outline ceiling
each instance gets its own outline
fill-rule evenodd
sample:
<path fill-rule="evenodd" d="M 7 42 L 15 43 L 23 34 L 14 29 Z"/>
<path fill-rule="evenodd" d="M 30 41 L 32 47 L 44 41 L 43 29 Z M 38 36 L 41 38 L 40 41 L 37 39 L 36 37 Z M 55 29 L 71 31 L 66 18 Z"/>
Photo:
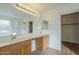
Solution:
<path fill-rule="evenodd" d="M 48 11 L 58 8 L 62 7 L 63 6 L 69 4 L 67 3 L 20 3 L 23 4 L 26 6 L 30 6 L 28 7 L 38 10 L 41 15 L 42 15 Z M 25 16 L 26 18 L 26 13 L 23 12 L 15 8 L 16 7 L 16 3 L 3 3 L 1 4 L 0 5 L 0 9 L 1 7 L 0 11 L 3 13 L 0 13 L 0 14 L 4 14 L 4 12 L 7 16 L 9 13 L 10 17 L 12 15 L 13 16 L 17 16 L 17 17 L 21 16 Z M 27 13 L 28 16 L 27 17 L 31 15 Z"/>
<path fill-rule="evenodd" d="M 69 3 L 19 3 L 27 7 L 28 8 L 29 7 L 34 10 L 38 12 L 41 16 L 46 13 L 46 12 L 56 10 L 54 9 L 59 8 L 68 4 Z M 12 4 L 10 5 L 14 5 L 16 4 Z"/>
<path fill-rule="evenodd" d="M 25 5 L 28 5 L 40 11 L 45 11 L 58 8 L 62 6 L 69 4 L 67 3 L 27 3 L 29 4 L 26 3 Z"/>
<path fill-rule="evenodd" d="M 63 6 L 69 4 L 67 3 L 21 3 L 23 4 L 30 7 L 31 8 L 33 8 L 39 10 L 39 12 L 52 10 Z M 14 5 L 15 7 L 15 3 L 3 3 L 1 4 L 0 5 L 1 6 L 7 6 L 7 5 L 9 6 L 12 5 L 10 6 Z"/>

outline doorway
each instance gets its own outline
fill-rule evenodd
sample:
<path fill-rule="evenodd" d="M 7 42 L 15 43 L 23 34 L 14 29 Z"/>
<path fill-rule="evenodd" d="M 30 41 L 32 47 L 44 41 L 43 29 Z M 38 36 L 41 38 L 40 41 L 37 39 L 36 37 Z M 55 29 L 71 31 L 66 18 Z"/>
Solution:
<path fill-rule="evenodd" d="M 68 55 L 69 54 L 70 55 L 75 54 L 79 54 L 79 12 L 74 12 L 76 13 L 64 14 L 66 15 L 61 15 L 61 31 L 62 45 L 62 54 L 64 54 Z"/>

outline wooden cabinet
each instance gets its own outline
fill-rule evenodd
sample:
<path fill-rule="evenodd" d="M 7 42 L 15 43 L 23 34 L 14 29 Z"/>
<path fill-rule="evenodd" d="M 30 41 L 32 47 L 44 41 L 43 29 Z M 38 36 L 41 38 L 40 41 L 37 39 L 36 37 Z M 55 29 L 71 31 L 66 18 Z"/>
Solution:
<path fill-rule="evenodd" d="M 3 47 L 0 48 L 0 55 L 30 55 L 31 53 L 31 40 L 27 40 L 25 41 L 13 44 Z M 44 36 L 34 38 L 36 42 L 36 50 L 40 52 L 47 49 L 48 47 L 48 35 Z"/>
<path fill-rule="evenodd" d="M 46 50 L 48 47 L 48 36 L 44 36 L 42 37 L 38 37 L 40 38 L 36 39 L 36 50 L 40 52 Z"/>
<path fill-rule="evenodd" d="M 31 54 L 31 41 L 30 40 L 28 41 L 29 40 L 17 43 L 4 47 L 0 48 L 0 54 L 3 55 L 24 55 Z"/>

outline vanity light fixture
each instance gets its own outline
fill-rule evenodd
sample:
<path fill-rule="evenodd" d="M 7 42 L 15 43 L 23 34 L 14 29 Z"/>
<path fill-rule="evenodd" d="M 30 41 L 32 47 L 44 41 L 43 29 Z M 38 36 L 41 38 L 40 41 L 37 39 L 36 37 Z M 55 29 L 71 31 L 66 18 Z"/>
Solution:
<path fill-rule="evenodd" d="M 20 10 L 28 13 L 34 16 L 40 17 L 38 16 L 40 15 L 38 11 L 28 6 L 21 4 L 16 4 L 16 8 Z"/>

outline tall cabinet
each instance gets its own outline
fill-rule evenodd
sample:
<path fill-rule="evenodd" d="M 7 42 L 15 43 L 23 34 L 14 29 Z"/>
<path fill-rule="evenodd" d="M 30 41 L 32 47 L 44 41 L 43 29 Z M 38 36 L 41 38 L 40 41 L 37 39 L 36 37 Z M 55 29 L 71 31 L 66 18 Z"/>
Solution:
<path fill-rule="evenodd" d="M 74 12 L 76 13 L 72 13 L 64 15 L 61 16 L 61 29 L 62 37 L 62 41 L 65 41 L 75 43 L 79 43 L 79 12 Z"/>

